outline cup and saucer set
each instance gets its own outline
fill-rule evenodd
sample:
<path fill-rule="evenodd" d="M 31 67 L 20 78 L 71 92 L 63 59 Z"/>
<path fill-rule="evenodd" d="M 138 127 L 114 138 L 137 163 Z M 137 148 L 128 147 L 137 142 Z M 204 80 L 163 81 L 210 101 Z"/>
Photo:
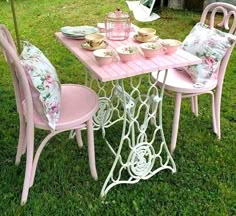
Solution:
<path fill-rule="evenodd" d="M 133 38 L 135 41 L 143 43 L 150 42 L 154 42 L 158 40 L 159 38 L 156 34 L 156 30 L 152 28 L 140 28 L 137 33 L 137 34 L 134 35 Z"/>
<path fill-rule="evenodd" d="M 84 40 L 81 44 L 81 47 L 85 49 L 94 51 L 95 50 L 99 49 L 103 49 L 107 47 L 108 45 L 108 44 L 105 40 L 105 36 L 101 34 L 97 33 L 93 33 L 95 34 L 90 34 L 85 36 L 85 42 Z"/>

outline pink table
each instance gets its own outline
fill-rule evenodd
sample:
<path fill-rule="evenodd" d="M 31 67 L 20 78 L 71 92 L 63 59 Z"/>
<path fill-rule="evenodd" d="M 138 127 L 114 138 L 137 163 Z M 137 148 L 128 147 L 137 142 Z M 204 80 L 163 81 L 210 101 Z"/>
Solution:
<path fill-rule="evenodd" d="M 179 67 L 189 65 L 197 64 L 201 62 L 199 58 L 184 51 L 180 49 L 176 54 L 170 55 L 166 55 L 158 56 L 150 60 L 145 59 L 141 54 L 136 60 L 131 62 L 125 63 L 120 62 L 105 66 L 101 67 L 97 65 L 93 56 L 92 52 L 84 49 L 80 46 L 81 40 L 75 40 L 69 39 L 65 37 L 60 32 L 56 32 L 56 36 L 61 43 L 67 48 L 88 68 L 93 76 L 103 82 L 120 79 L 124 79 L 125 78 L 161 70 Z M 133 44 L 138 45 L 141 43 L 135 42 L 132 38 L 128 38 L 130 39 L 126 41 L 108 41 L 109 46 L 107 48 L 115 48 L 122 45 Z"/>
<path fill-rule="evenodd" d="M 167 69 L 196 64 L 201 63 L 199 58 L 180 49 L 175 54 L 158 56 L 149 60 L 140 55 L 135 60 L 125 63 L 119 62 L 115 62 L 109 65 L 101 67 L 97 65 L 92 52 L 81 48 L 80 44 L 82 41 L 65 38 L 59 31 L 56 36 L 60 42 L 76 56 L 84 65 L 88 70 L 93 79 L 91 80 L 90 85 L 95 79 L 98 87 L 97 92 L 99 96 L 99 110 L 94 117 L 94 123 L 95 129 L 101 129 L 104 139 L 114 156 L 114 162 L 101 191 L 101 196 L 105 196 L 112 187 L 119 184 L 133 184 L 151 177 L 160 171 L 169 168 L 172 172 L 176 172 L 176 167 L 173 159 L 166 145 L 162 124 L 162 106 L 164 86 L 160 89 L 157 86 L 157 81 L 153 79 L 151 72 L 166 70 L 165 79 L 167 74 Z M 120 135 L 119 145 L 114 145 L 117 134 L 114 134 L 114 140 L 109 141 L 106 137 L 106 130 L 119 122 L 123 122 L 123 128 Z M 122 45 L 133 44 L 140 45 L 131 38 L 126 41 L 108 41 L 108 48 L 115 48 Z M 106 84 L 109 80 L 111 85 L 106 91 Z"/>

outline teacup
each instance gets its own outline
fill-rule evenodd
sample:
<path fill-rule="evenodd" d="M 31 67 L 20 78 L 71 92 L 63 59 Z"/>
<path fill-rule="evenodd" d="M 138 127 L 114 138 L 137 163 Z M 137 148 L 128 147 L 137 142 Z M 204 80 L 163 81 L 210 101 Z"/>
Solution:
<path fill-rule="evenodd" d="M 156 30 L 152 28 L 140 28 L 138 31 L 138 37 L 144 41 L 145 41 L 149 40 L 155 36 L 156 32 Z"/>
<path fill-rule="evenodd" d="M 117 54 L 114 50 L 108 49 L 98 49 L 93 52 L 95 59 L 100 66 L 105 65 L 107 65 L 113 62 L 114 61 L 119 61 L 119 58 Z"/>
<path fill-rule="evenodd" d="M 137 55 L 138 51 L 138 47 L 134 46 L 131 46 L 127 45 L 125 46 L 121 46 L 116 49 L 117 52 L 119 56 L 121 61 L 124 62 L 130 61 L 134 59 L 135 59 L 135 58 Z"/>
<path fill-rule="evenodd" d="M 148 42 L 150 43 L 144 43 L 140 45 L 142 51 L 145 58 L 152 58 L 158 55 L 165 53 L 167 49 L 164 47 L 159 43 L 154 43 Z"/>
<path fill-rule="evenodd" d="M 103 35 L 96 33 L 94 34 L 89 34 L 85 36 L 86 43 L 91 47 L 94 47 L 92 48 L 100 46 L 104 41 L 104 37 L 105 38 Z"/>
<path fill-rule="evenodd" d="M 182 43 L 180 41 L 173 39 L 163 39 L 161 42 L 162 45 L 164 45 L 162 46 L 166 48 L 166 54 L 172 54 L 176 52 L 181 45 Z"/>

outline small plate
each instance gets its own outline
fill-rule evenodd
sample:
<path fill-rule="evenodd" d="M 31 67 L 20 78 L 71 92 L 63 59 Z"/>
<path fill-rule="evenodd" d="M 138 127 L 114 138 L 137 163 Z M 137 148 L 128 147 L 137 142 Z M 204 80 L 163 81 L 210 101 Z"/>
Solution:
<path fill-rule="evenodd" d="M 147 42 L 154 42 L 160 38 L 156 35 L 153 37 L 147 40 L 142 40 L 144 39 L 140 38 L 137 34 L 133 36 L 133 39 L 136 41 L 144 43 Z"/>
<path fill-rule="evenodd" d="M 81 43 L 81 47 L 85 49 L 93 51 L 93 50 L 102 49 L 106 48 L 108 45 L 109 44 L 105 41 L 100 45 L 96 47 L 90 47 L 90 45 L 85 41 Z"/>
<path fill-rule="evenodd" d="M 66 26 L 61 28 L 61 32 L 66 36 L 75 37 L 82 37 L 88 34 L 97 33 L 98 31 L 98 29 L 92 26 Z"/>

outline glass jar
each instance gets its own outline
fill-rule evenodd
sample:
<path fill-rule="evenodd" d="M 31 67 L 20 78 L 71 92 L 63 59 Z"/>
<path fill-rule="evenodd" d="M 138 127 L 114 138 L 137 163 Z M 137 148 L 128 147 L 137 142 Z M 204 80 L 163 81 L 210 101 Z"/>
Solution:
<path fill-rule="evenodd" d="M 118 6 L 115 12 L 109 12 L 106 17 L 105 19 L 105 23 L 106 37 L 111 40 L 124 40 L 128 39 L 130 31 L 130 18 L 128 13 L 124 12 L 123 13 L 119 7 Z"/>

